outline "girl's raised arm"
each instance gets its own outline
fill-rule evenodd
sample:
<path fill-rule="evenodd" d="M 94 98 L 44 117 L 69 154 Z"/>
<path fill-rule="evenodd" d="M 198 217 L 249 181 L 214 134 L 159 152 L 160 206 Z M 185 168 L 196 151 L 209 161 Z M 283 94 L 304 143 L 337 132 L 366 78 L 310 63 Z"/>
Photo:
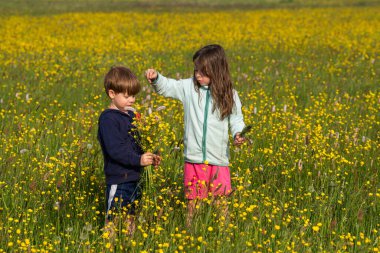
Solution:
<path fill-rule="evenodd" d="M 162 75 L 155 70 L 153 69 L 148 69 L 145 73 L 145 75 L 149 83 L 152 84 L 157 93 L 166 97 L 169 97 L 177 99 L 181 101 L 184 101 L 186 91 L 185 90 L 189 85 L 193 85 L 193 82 L 191 78 L 187 79 L 175 80 L 176 79 L 167 78 Z"/>

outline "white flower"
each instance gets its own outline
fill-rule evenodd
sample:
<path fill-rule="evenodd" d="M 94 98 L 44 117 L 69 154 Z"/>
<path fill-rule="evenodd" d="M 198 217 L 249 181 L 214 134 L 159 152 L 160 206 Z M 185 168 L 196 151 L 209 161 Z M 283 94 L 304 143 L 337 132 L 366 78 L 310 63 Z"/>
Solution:
<path fill-rule="evenodd" d="M 144 223 L 147 221 L 145 219 L 141 214 L 138 218 L 139 223 Z"/>
<path fill-rule="evenodd" d="M 311 192 L 315 192 L 315 189 L 313 185 L 311 185 L 308 187 L 308 191 Z"/>
<path fill-rule="evenodd" d="M 28 149 L 21 149 L 20 152 L 20 154 L 23 154 L 29 151 Z"/>
<path fill-rule="evenodd" d="M 298 163 L 298 167 L 299 171 L 302 171 L 303 165 L 302 159 L 299 159 Z"/>
<path fill-rule="evenodd" d="M 162 110 L 166 109 L 166 106 L 160 106 L 156 108 L 156 110 L 157 112 Z"/>
<path fill-rule="evenodd" d="M 132 107 L 128 106 L 124 107 L 124 110 L 135 112 L 136 112 L 136 109 Z"/>
<path fill-rule="evenodd" d="M 56 236 L 54 239 L 54 242 L 59 243 L 60 243 L 62 239 L 61 238 L 60 236 Z"/>
<path fill-rule="evenodd" d="M 60 208 L 60 202 L 58 201 L 56 202 L 55 202 L 53 206 L 55 210 L 59 210 Z M 69 229 L 69 228 L 68 227 L 68 229 Z M 72 231 L 72 230 L 71 229 L 71 231 Z"/>
<path fill-rule="evenodd" d="M 90 224 L 86 224 L 83 228 L 84 230 L 89 232 L 90 231 L 91 231 L 93 227 L 92 228 L 92 224 L 88 223 Z"/>
<path fill-rule="evenodd" d="M 89 236 L 87 230 L 86 232 L 82 231 L 80 234 L 80 238 L 79 236 L 80 240 L 83 240 L 81 241 L 86 240 L 90 237 Z"/>

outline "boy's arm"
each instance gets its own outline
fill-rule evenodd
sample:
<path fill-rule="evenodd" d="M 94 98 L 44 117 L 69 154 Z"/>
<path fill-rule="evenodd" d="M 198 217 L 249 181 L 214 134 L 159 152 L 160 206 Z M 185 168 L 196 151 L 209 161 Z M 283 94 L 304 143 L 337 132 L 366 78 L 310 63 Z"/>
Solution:
<path fill-rule="evenodd" d="M 242 110 L 241 109 L 242 105 L 240 101 L 239 97 L 236 91 L 234 89 L 233 93 L 235 105 L 233 108 L 232 113 L 229 117 L 230 128 L 233 138 L 235 138 L 236 134 L 241 132 L 245 126 L 245 124 L 243 118 Z"/>
<path fill-rule="evenodd" d="M 189 79 L 185 79 L 177 80 L 169 78 L 164 77 L 164 76 L 157 72 L 157 77 L 152 83 L 152 85 L 157 93 L 166 97 L 170 97 L 173 98 L 181 100 L 179 101 L 184 101 L 185 95 L 185 85 L 187 80 L 187 83 Z"/>
<path fill-rule="evenodd" d="M 105 117 L 100 121 L 99 125 L 99 129 L 101 137 L 101 141 L 106 153 L 110 156 L 110 158 L 125 166 L 141 166 L 140 162 L 141 158 L 141 155 L 135 152 L 132 147 L 134 145 L 130 138 L 125 138 L 127 139 L 122 138 L 122 134 L 119 129 L 117 123 L 113 119 Z"/>

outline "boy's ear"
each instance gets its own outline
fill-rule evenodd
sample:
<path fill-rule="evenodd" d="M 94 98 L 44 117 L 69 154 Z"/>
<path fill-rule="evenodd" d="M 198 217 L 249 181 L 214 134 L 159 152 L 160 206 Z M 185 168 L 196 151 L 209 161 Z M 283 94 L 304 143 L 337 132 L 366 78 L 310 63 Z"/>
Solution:
<path fill-rule="evenodd" d="M 108 89 L 108 95 L 112 100 L 116 95 L 115 91 L 110 89 L 109 91 Z"/>

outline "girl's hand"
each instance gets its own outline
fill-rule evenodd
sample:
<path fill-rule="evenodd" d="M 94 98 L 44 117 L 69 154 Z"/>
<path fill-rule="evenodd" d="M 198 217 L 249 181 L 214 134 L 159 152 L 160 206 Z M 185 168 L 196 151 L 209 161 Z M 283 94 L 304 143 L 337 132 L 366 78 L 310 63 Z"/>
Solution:
<path fill-rule="evenodd" d="M 154 160 L 154 157 L 155 155 L 149 152 L 145 153 L 141 156 L 140 161 L 140 165 L 145 167 L 146 166 L 152 165 Z"/>
<path fill-rule="evenodd" d="M 154 69 L 149 69 L 145 72 L 145 76 L 149 83 L 152 84 L 157 78 L 158 74 L 156 70 Z"/>
<path fill-rule="evenodd" d="M 234 145 L 240 145 L 244 143 L 246 139 L 245 138 L 240 136 L 240 132 L 236 134 L 234 140 Z"/>

